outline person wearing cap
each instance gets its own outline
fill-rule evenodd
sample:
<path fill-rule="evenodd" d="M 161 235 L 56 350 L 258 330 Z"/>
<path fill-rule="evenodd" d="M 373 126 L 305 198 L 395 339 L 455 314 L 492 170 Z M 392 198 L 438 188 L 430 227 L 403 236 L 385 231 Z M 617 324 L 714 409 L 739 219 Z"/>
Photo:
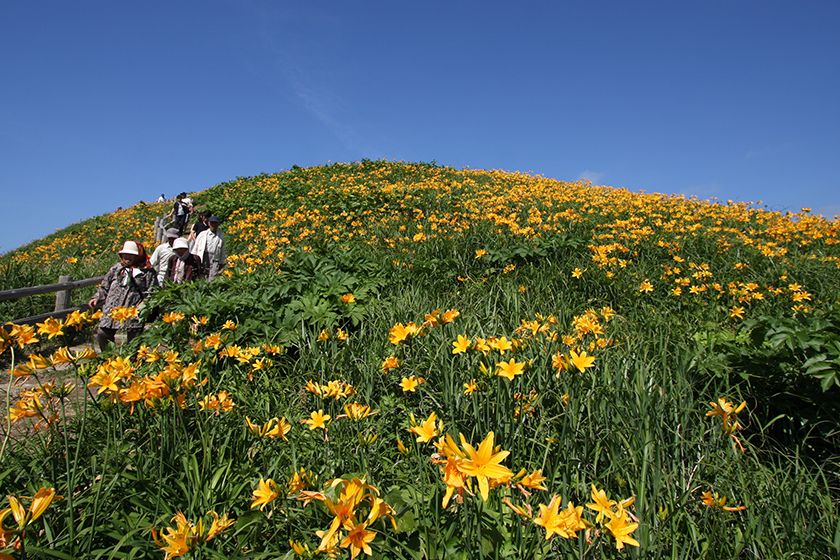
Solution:
<path fill-rule="evenodd" d="M 179 231 L 174 227 L 166 230 L 166 241 L 158 246 L 154 251 L 150 259 L 150 264 L 157 272 L 157 279 L 159 284 L 163 282 L 167 272 L 170 257 L 174 254 L 172 244 L 179 236 Z"/>
<path fill-rule="evenodd" d="M 179 238 L 174 241 L 172 248 L 174 253 L 169 259 L 165 281 L 170 282 L 181 283 L 193 280 L 197 275 L 201 267 L 201 261 L 194 255 L 189 252 L 189 242 L 183 238 Z"/>
<path fill-rule="evenodd" d="M 102 281 L 95 295 L 89 302 L 91 308 L 102 306 L 103 313 L 96 335 L 96 340 L 100 350 L 104 350 L 108 343 L 113 343 L 117 329 L 124 327 L 127 331 L 127 340 L 130 341 L 143 331 L 143 322 L 139 317 L 131 318 L 124 321 L 116 321 L 110 317 L 110 311 L 117 307 L 136 307 L 145 299 L 158 284 L 156 271 L 148 265 L 148 259 L 142 244 L 134 241 L 126 241 L 119 253 L 120 261 L 111 267 Z"/>
<path fill-rule="evenodd" d="M 208 229 L 203 231 L 197 235 L 191 249 L 191 253 L 200 259 L 202 270 L 206 273 L 208 281 L 212 281 L 220 273 L 226 262 L 226 254 L 224 244 L 224 237 L 219 228 L 220 219 L 216 216 L 210 216 L 208 220 Z"/>

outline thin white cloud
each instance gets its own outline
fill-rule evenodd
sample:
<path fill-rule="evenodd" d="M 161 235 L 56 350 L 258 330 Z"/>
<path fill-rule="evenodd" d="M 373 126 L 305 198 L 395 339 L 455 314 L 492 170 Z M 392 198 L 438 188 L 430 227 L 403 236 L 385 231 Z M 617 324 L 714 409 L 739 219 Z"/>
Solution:
<path fill-rule="evenodd" d="M 311 60 L 306 60 L 304 54 L 293 46 L 281 44 L 277 39 L 277 29 L 283 28 L 272 24 L 279 15 L 262 11 L 260 19 L 262 23 L 260 37 L 266 49 L 272 54 L 276 67 L 303 109 L 311 115 L 339 140 L 344 147 L 360 156 L 379 158 L 384 152 L 368 144 L 349 121 L 347 105 L 334 88 L 326 85 L 329 80 L 325 75 L 319 79 L 315 70 L 319 66 Z"/>
<path fill-rule="evenodd" d="M 586 169 L 579 174 L 578 179 L 583 180 L 589 181 L 592 183 L 597 183 L 603 180 L 605 174 L 602 172 Z"/>

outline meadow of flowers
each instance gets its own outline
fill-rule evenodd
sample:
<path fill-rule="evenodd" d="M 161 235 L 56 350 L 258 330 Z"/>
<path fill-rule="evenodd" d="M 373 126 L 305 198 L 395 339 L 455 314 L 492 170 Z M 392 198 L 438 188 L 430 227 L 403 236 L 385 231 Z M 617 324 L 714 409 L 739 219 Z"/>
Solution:
<path fill-rule="evenodd" d="M 232 257 L 221 280 L 160 289 L 144 307 L 114 309 L 114 318 L 155 317 L 136 341 L 100 355 L 83 344 L 98 316 L 90 311 L 28 327 L 9 323 L 0 332 L 0 360 L 8 373 L 0 467 L 0 558 L 616 558 L 831 558 L 839 556 L 840 306 L 840 226 L 806 211 L 782 215 L 741 203 L 701 201 L 498 171 L 463 171 L 434 165 L 362 161 L 239 179 L 210 188 L 193 198 L 223 217 Z M 0 258 L 2 289 L 104 273 L 125 237 L 151 243 L 153 217 L 166 212 L 164 205 L 142 205 L 84 222 Z M 42 311 L 37 300 L 0 307 L 4 321 Z"/>

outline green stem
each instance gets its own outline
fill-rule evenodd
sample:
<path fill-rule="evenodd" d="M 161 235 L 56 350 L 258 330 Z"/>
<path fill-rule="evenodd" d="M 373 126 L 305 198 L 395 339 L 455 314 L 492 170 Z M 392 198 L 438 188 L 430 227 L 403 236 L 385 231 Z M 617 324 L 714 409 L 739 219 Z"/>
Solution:
<path fill-rule="evenodd" d="M 65 398 L 60 398 L 61 408 L 61 413 L 62 431 L 65 450 L 64 450 L 67 485 L 67 508 L 69 519 L 68 525 L 70 546 L 73 553 L 76 544 L 73 508 L 74 477 L 75 469 L 73 469 L 73 474 L 71 474 L 70 461 L 70 455 L 69 444 L 67 436 Z"/>
<path fill-rule="evenodd" d="M 7 387 L 6 402 L 5 410 L 6 416 L 6 428 L 3 441 L 0 447 L 0 462 L 2 462 L 7 444 L 10 437 L 11 429 L 10 403 L 11 397 L 11 389 L 13 378 L 13 374 L 15 367 L 15 354 L 14 347 L 10 347 L 11 357 L 11 363 L 9 373 L 9 379 Z"/>

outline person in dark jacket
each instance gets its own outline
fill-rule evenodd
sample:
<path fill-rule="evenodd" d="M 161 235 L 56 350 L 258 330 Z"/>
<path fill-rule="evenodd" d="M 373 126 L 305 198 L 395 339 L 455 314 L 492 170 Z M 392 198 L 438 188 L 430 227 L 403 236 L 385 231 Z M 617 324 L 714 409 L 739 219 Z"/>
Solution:
<path fill-rule="evenodd" d="M 177 283 L 189 282 L 198 277 L 200 272 L 201 262 L 199 258 L 189 252 L 189 244 L 184 238 L 178 238 L 173 243 L 173 249 L 174 253 L 169 260 L 165 281 Z"/>
<path fill-rule="evenodd" d="M 200 212 L 196 221 L 193 225 L 188 240 L 192 241 L 203 231 L 209 229 L 208 221 L 211 214 L 209 210 L 205 210 Z"/>
<path fill-rule="evenodd" d="M 144 324 L 140 317 L 133 317 L 122 320 L 110 316 L 113 309 L 120 307 L 136 307 L 142 303 L 158 285 L 156 271 L 150 267 L 145 250 L 140 242 L 126 241 L 119 253 L 120 262 L 112 266 L 101 283 L 95 295 L 89 302 L 90 308 L 102 306 L 103 314 L 96 335 L 96 340 L 101 351 L 105 349 L 106 345 L 114 342 L 116 331 L 120 328 L 125 328 L 127 332 L 127 340 L 130 341 L 142 332 Z"/>
<path fill-rule="evenodd" d="M 191 199 L 187 197 L 185 192 L 183 192 L 178 194 L 169 215 L 174 221 L 172 227 L 178 229 L 179 235 L 183 234 L 187 222 L 191 211 Z"/>

